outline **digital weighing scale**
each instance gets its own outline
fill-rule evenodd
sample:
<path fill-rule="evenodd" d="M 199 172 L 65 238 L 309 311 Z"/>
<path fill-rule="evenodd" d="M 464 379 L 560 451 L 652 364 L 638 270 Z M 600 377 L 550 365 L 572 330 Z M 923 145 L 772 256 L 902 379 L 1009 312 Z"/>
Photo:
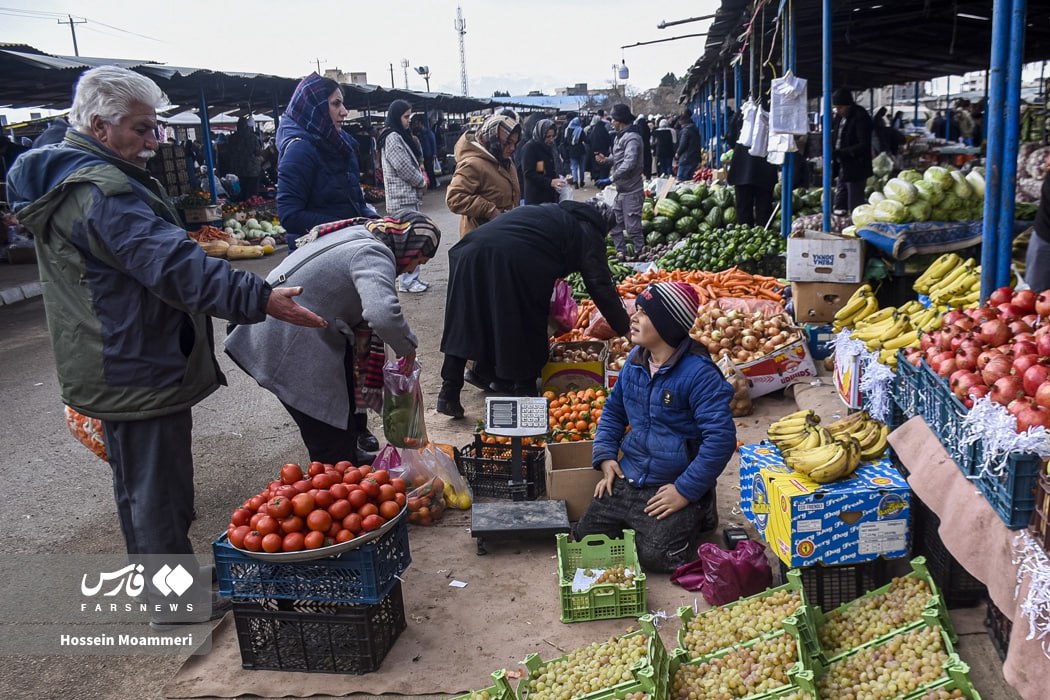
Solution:
<path fill-rule="evenodd" d="M 548 403 L 546 398 L 522 397 L 486 397 L 486 432 L 493 436 L 511 437 L 511 478 L 508 482 L 513 500 L 509 502 L 476 503 L 472 506 L 471 533 L 476 540 L 478 555 L 488 554 L 484 542 L 549 536 L 570 531 L 565 501 L 525 501 L 526 478 L 522 456 L 522 438 L 545 435 L 548 431 Z"/>

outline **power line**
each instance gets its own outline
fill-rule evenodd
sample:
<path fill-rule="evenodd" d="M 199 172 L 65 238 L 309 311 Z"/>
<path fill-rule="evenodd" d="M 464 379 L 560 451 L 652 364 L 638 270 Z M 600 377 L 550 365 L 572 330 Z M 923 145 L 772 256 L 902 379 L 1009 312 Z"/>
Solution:
<path fill-rule="evenodd" d="M 161 43 L 168 43 L 161 39 L 108 24 L 86 16 L 43 11 L 27 10 L 20 8 L 0 7 L 0 14 L 31 19 L 41 19 L 45 20 L 56 19 L 60 20 L 62 24 L 68 24 L 76 17 L 76 24 L 81 24 L 87 22 L 93 23 L 127 35 L 133 36 Z"/>

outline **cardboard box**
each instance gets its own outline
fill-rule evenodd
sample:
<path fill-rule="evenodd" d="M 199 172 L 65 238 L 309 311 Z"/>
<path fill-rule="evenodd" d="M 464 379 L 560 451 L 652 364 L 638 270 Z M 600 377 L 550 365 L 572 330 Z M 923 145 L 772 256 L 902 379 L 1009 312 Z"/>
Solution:
<path fill-rule="evenodd" d="M 790 566 L 843 564 L 870 561 L 882 556 L 888 558 L 907 557 L 909 549 L 910 488 L 888 459 L 863 464 L 848 478 L 827 484 L 818 484 L 784 467 L 778 451 L 771 444 L 744 445 L 740 450 L 741 508 L 779 558 Z"/>
<path fill-rule="evenodd" d="M 787 238 L 787 279 L 793 282 L 816 282 L 861 283 L 864 272 L 864 243 L 863 239 L 840 236 L 836 234 L 814 231 L 805 231 Z"/>
<path fill-rule="evenodd" d="M 834 319 L 835 313 L 842 308 L 861 285 L 857 284 L 849 284 L 814 282 L 794 282 L 792 286 L 792 297 L 796 322 L 802 324 L 830 324 Z"/>
<path fill-rule="evenodd" d="M 805 324 L 804 328 L 810 353 L 815 361 L 824 360 L 832 354 L 833 350 L 831 344 L 835 336 L 832 325 L 828 324 Z"/>
<path fill-rule="evenodd" d="M 541 370 L 541 378 L 543 389 L 561 393 L 594 387 L 605 386 L 605 367 L 608 353 L 606 343 L 602 341 L 591 341 L 572 343 L 557 343 L 551 346 L 552 355 L 558 349 L 569 349 L 584 348 L 599 351 L 599 359 L 595 361 L 578 363 L 548 361 Z"/>
<path fill-rule="evenodd" d="M 551 500 L 565 500 L 569 520 L 574 522 L 579 520 L 593 499 L 594 490 L 602 475 L 601 471 L 594 469 L 591 464 L 593 441 L 581 441 L 565 443 L 549 443 L 547 448 L 546 477 L 547 497 Z"/>
<path fill-rule="evenodd" d="M 787 386 L 800 378 L 815 377 L 817 373 L 815 365 L 809 351 L 807 342 L 801 329 L 797 329 L 797 339 L 770 354 L 747 363 L 741 363 L 736 366 L 751 381 L 750 397 L 757 398 Z"/>

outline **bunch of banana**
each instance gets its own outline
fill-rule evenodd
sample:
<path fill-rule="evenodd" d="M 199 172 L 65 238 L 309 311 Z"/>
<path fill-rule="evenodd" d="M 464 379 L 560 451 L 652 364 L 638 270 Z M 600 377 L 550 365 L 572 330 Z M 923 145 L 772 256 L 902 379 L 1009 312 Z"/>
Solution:
<path fill-rule="evenodd" d="M 932 307 L 928 308 L 924 308 L 917 312 L 910 315 L 909 320 L 912 326 L 916 329 L 925 333 L 939 328 L 942 323 L 943 313 Z"/>
<path fill-rule="evenodd" d="M 963 259 L 955 253 L 947 253 L 942 255 L 929 266 L 926 271 L 921 274 L 914 283 L 913 288 L 918 294 L 928 295 L 932 287 L 941 281 L 950 273 L 963 263 Z"/>
<path fill-rule="evenodd" d="M 845 328 L 855 326 L 857 322 L 867 318 L 878 310 L 878 304 L 873 291 L 869 284 L 864 284 L 856 290 L 841 309 L 836 312 L 833 323 L 833 330 L 836 334 Z"/>
<path fill-rule="evenodd" d="M 868 351 L 876 351 L 884 349 L 888 344 L 893 343 L 898 348 L 917 341 L 917 335 L 911 336 L 914 330 L 907 315 L 900 313 L 894 306 L 877 312 L 867 319 L 857 324 L 851 335 L 855 339 L 863 341 Z"/>
<path fill-rule="evenodd" d="M 827 431 L 836 439 L 851 437 L 857 440 L 860 448 L 860 456 L 862 462 L 874 460 L 880 458 L 884 455 L 888 444 L 887 439 L 889 431 L 888 427 L 879 421 L 875 420 L 865 411 L 860 411 L 843 418 L 827 426 Z"/>
<path fill-rule="evenodd" d="M 771 424 L 767 430 L 767 435 L 772 443 L 782 451 L 794 448 L 811 437 L 811 429 L 820 422 L 819 416 L 811 410 L 800 410 L 783 417 Z"/>
<path fill-rule="evenodd" d="M 942 279 L 930 287 L 928 295 L 932 303 L 936 305 L 951 308 L 965 308 L 978 304 L 980 299 L 980 279 L 981 269 L 975 259 L 968 259 L 949 273 Z"/>
<path fill-rule="evenodd" d="M 856 439 L 850 436 L 845 436 L 822 446 L 803 450 L 795 449 L 784 455 L 785 466 L 819 483 L 828 483 L 847 476 L 853 472 L 861 462 L 861 448 Z"/>
<path fill-rule="evenodd" d="M 785 442 L 781 440 L 778 446 L 783 456 L 789 455 L 797 450 L 805 450 L 823 446 L 831 443 L 834 439 L 831 433 L 825 428 L 818 426 L 808 426 L 805 431 L 801 440 L 796 441 L 793 439 Z M 789 447 L 788 443 L 795 443 Z"/>

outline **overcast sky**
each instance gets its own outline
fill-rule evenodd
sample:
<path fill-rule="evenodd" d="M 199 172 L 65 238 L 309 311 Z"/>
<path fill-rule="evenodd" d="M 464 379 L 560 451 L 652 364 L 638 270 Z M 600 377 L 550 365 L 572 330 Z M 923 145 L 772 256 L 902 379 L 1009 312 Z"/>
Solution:
<path fill-rule="evenodd" d="M 454 27 L 457 0 L 342 0 L 253 0 L 246 2 L 187 0 L 153 3 L 106 0 L 90 2 L 67 0 L 0 0 L 0 43 L 26 43 L 48 53 L 72 55 L 70 26 L 57 24 L 59 13 L 88 19 L 75 27 L 81 56 L 149 59 L 173 65 L 267 73 L 299 78 L 316 68 L 316 58 L 324 68 L 367 73 L 368 82 L 390 86 L 392 62 L 396 87 L 404 88 L 403 58 L 414 66 L 429 65 L 432 90 L 460 94 L 459 41 Z M 470 95 L 491 96 L 494 90 L 505 90 L 516 96 L 536 89 L 553 95 L 555 88 L 586 82 L 592 88 L 611 85 L 614 65 L 625 59 L 630 71 L 629 85 L 639 90 L 656 86 L 667 71 L 681 76 L 703 51 L 702 36 L 621 51 L 620 46 L 707 31 L 709 19 L 658 30 L 657 23 L 714 13 L 719 0 L 684 3 L 659 3 L 631 0 L 461 0 L 466 25 L 465 50 Z M 409 68 L 409 89 L 424 90 L 424 80 Z"/>

